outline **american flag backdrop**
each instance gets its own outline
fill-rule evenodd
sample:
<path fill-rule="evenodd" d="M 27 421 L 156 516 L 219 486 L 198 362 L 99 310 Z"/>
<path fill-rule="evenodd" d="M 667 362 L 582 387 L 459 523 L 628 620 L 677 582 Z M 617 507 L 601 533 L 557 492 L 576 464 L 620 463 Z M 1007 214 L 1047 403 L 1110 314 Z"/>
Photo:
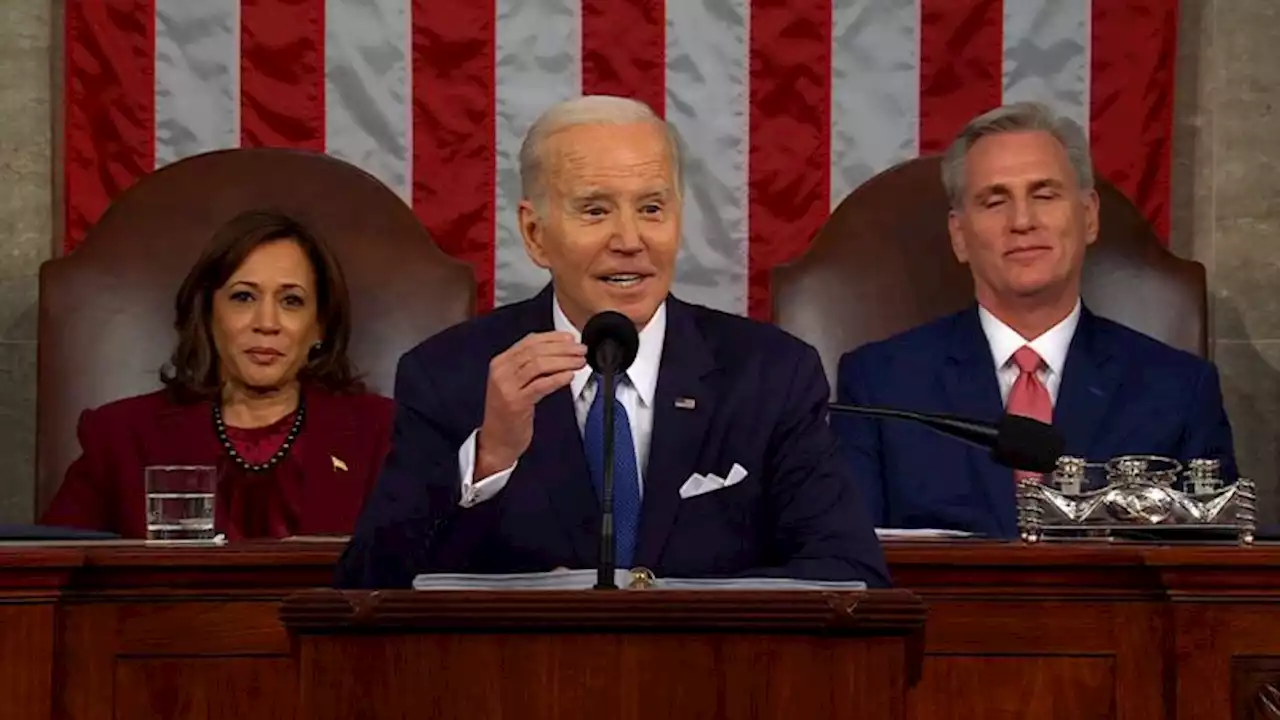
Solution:
<path fill-rule="evenodd" d="M 675 291 L 684 299 L 764 319 L 768 317 L 768 270 L 802 252 L 836 203 L 861 182 L 898 161 L 941 150 L 968 117 L 1008 100 L 1041 99 L 1088 128 L 1098 171 L 1133 198 L 1162 236 L 1167 236 L 1177 0 L 67 0 L 65 22 L 64 250 L 72 250 L 116 195 L 151 170 L 201 152 L 232 147 L 285 146 L 323 151 L 362 167 L 403 197 L 445 250 L 475 266 L 481 309 L 528 297 L 548 280 L 526 259 L 516 226 L 518 146 L 530 122 L 550 103 L 582 93 L 624 94 L 642 99 L 675 124 L 685 140 L 687 162 L 684 242 Z"/>

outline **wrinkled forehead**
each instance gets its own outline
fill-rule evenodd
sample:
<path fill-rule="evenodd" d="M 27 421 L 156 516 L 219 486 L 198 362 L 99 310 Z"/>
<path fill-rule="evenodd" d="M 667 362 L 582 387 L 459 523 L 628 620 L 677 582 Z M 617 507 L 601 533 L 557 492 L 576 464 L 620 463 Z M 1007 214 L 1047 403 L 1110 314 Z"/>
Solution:
<path fill-rule="evenodd" d="M 666 134 L 660 126 L 652 123 L 636 123 L 624 125 L 587 125 L 571 127 L 553 135 L 547 141 L 547 171 L 552 185 L 562 194 L 572 195 L 583 192 L 585 188 L 594 188 L 593 192 L 674 192 L 677 180 L 674 159 Z"/>

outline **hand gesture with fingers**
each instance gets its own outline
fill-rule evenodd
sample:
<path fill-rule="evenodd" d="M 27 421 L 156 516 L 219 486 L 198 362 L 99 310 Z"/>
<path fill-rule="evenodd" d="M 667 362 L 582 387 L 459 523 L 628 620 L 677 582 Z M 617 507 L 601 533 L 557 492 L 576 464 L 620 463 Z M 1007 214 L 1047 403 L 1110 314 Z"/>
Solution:
<path fill-rule="evenodd" d="M 566 332 L 547 332 L 530 334 L 491 360 L 486 388 L 484 418 L 477 440 L 476 477 L 481 479 L 512 466 L 527 449 L 532 439 L 534 411 L 536 403 L 551 393 L 569 384 L 575 372 L 586 365 L 586 348 Z"/>

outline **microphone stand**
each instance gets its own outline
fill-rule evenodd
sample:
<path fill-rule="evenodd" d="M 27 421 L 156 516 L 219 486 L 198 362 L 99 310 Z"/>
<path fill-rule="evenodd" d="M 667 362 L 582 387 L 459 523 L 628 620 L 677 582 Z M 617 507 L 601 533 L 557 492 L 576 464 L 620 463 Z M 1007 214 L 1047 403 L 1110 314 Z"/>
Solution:
<path fill-rule="evenodd" d="M 602 374 L 602 382 L 599 391 L 603 393 L 603 420 L 604 432 L 603 447 L 604 461 L 602 479 L 600 551 L 597 581 L 594 589 L 616 589 L 615 574 L 614 481 L 615 432 L 614 434 L 615 373 L 612 368 L 615 363 L 605 363 L 606 370 Z"/>
<path fill-rule="evenodd" d="M 922 413 L 896 409 L 837 403 L 828 403 L 828 409 L 833 412 L 900 419 L 916 422 L 948 436 L 990 451 L 992 459 L 998 464 L 1015 469 L 1039 472 L 1052 472 L 1064 446 L 1064 440 L 1051 424 L 1016 415 L 1004 415 L 997 425 L 942 414 Z"/>

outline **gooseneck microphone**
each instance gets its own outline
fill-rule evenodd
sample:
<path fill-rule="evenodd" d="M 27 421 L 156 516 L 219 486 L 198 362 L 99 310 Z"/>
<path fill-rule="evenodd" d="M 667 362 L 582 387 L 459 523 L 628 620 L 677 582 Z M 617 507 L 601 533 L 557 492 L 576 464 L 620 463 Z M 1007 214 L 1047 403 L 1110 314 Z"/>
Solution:
<path fill-rule="evenodd" d="M 989 450 L 993 461 L 1003 466 L 1018 470 L 1043 473 L 1054 471 L 1065 447 L 1065 441 L 1060 432 L 1051 425 L 1020 415 L 1006 414 L 995 424 L 947 415 L 915 412 L 903 410 L 835 403 L 828 405 L 833 412 L 903 419 L 919 423 L 949 436 Z"/>
<path fill-rule="evenodd" d="M 582 343 L 586 346 L 588 364 L 601 376 L 601 385 L 597 392 L 603 392 L 603 465 L 601 503 L 600 548 L 596 589 L 616 589 L 615 572 L 614 482 L 613 478 L 615 449 L 614 424 L 615 387 L 617 374 L 625 372 L 635 360 L 639 346 L 638 333 L 633 322 L 623 314 L 615 311 L 604 311 L 593 316 L 582 330 Z"/>

